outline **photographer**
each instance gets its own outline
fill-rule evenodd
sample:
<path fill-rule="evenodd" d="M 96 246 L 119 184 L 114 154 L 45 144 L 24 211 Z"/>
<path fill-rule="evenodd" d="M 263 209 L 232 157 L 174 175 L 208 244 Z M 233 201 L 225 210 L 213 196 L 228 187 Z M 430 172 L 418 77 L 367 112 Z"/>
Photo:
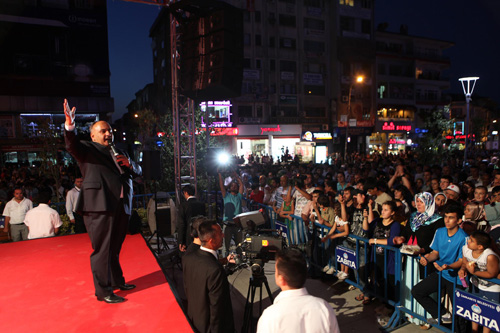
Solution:
<path fill-rule="evenodd" d="M 224 206 L 223 218 L 223 222 L 225 225 L 224 232 L 226 256 L 229 252 L 232 238 L 237 246 L 242 240 L 241 229 L 234 217 L 242 213 L 242 204 L 244 189 L 244 183 L 234 170 L 232 173 L 232 180 L 229 186 L 229 191 L 226 191 L 223 178 L 220 172 L 218 172 L 220 189 L 222 194 Z"/>
<path fill-rule="evenodd" d="M 332 308 L 329 303 L 322 299 L 309 294 L 304 286 L 307 278 L 307 267 L 305 259 L 302 253 L 295 249 L 287 249 L 276 253 L 275 276 L 276 284 L 280 287 L 282 291 L 276 298 L 273 304 L 264 311 L 258 322 L 257 333 L 288 332 L 330 332 L 335 333 L 340 332 L 334 310 Z"/>

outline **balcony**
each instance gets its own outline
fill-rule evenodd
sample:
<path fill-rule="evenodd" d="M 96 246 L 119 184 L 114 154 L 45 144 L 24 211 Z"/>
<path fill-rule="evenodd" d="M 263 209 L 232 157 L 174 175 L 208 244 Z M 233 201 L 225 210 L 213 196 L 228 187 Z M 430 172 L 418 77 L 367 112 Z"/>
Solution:
<path fill-rule="evenodd" d="M 281 116 L 279 117 L 270 117 L 270 123 L 285 124 L 307 124 L 316 123 L 327 124 L 329 123 L 328 118 L 324 117 L 301 117 L 295 116 L 291 117 Z"/>

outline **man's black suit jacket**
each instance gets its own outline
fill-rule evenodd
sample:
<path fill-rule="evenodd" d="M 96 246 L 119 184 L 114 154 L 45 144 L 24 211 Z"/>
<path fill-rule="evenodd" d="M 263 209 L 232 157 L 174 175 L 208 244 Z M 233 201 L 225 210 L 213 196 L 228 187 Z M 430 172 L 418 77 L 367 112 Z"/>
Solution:
<path fill-rule="evenodd" d="M 131 161 L 132 169 L 123 168 L 125 172 L 122 175 L 112 156 L 108 147 L 91 141 L 81 141 L 76 138 L 75 131 L 65 131 L 65 138 L 66 148 L 77 161 L 84 179 L 76 208 L 77 213 L 90 212 L 95 212 L 116 211 L 120 201 L 120 195 L 123 187 L 123 200 L 124 210 L 127 215 L 131 215 L 133 190 L 132 177 L 140 176 L 142 172 L 140 166 Z"/>
<path fill-rule="evenodd" d="M 183 269 L 184 283 L 188 306 L 187 314 L 189 319 L 199 333 L 212 332 L 223 332 L 234 333 L 234 327 L 232 306 L 227 276 L 223 268 L 214 255 L 200 249 L 183 256 Z"/>
<path fill-rule="evenodd" d="M 178 243 L 188 246 L 193 240 L 191 236 L 191 218 L 200 215 L 206 216 L 205 204 L 193 197 L 181 203 L 179 210 L 178 229 Z"/>

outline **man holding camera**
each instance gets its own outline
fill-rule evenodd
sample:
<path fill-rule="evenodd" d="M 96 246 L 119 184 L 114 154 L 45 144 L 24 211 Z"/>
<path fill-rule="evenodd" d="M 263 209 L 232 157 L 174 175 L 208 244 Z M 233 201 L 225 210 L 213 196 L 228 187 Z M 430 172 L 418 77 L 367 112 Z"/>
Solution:
<path fill-rule="evenodd" d="M 282 290 L 275 300 L 273 304 L 264 311 L 258 322 L 257 333 L 290 332 L 297 332 L 301 333 L 314 332 L 325 332 L 336 333 L 340 332 L 335 313 L 333 309 L 328 302 L 320 298 L 309 295 L 304 285 L 307 278 L 307 267 L 305 259 L 302 253 L 295 249 L 290 249 L 281 251 L 276 254 L 275 275 L 275 279 L 276 283 Z"/>

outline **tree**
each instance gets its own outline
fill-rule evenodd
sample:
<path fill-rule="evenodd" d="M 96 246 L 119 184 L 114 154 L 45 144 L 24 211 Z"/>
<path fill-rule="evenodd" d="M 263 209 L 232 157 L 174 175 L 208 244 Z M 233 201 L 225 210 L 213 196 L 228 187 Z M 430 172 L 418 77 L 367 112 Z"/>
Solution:
<path fill-rule="evenodd" d="M 421 135 L 416 141 L 418 145 L 418 150 L 419 162 L 426 164 L 432 164 L 446 159 L 453 154 L 453 149 L 450 149 L 444 145 L 444 135 L 453 133 L 452 132 L 454 120 L 447 118 L 444 111 L 435 108 L 427 112 L 421 112 L 419 115 L 421 119 L 424 119 L 424 127 L 429 131 L 426 133 Z"/>
<path fill-rule="evenodd" d="M 58 150 L 59 151 L 63 149 L 63 141 L 61 133 L 52 122 L 47 119 L 43 119 L 40 123 L 38 129 L 38 135 L 37 137 L 43 148 L 39 155 L 41 160 L 41 171 L 47 179 L 53 179 L 54 181 L 55 190 L 58 202 L 65 200 L 58 191 L 61 186 L 61 176 Z"/>

